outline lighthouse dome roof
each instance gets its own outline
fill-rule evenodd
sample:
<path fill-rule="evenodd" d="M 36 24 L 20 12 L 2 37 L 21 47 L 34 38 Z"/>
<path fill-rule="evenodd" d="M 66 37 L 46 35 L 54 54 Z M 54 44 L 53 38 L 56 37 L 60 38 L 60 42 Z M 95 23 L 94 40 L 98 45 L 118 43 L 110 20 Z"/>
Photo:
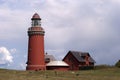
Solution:
<path fill-rule="evenodd" d="M 36 13 L 32 16 L 32 19 L 30 20 L 36 20 L 34 19 L 41 20 L 40 16 Z"/>

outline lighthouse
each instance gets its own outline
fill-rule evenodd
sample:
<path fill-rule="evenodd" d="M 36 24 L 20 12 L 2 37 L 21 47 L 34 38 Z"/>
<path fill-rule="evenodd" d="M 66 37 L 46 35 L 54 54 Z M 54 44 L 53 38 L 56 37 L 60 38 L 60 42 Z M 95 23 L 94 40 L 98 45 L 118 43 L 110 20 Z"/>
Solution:
<path fill-rule="evenodd" d="M 41 26 L 41 18 L 40 17 L 36 12 L 32 17 L 31 19 L 32 21 L 31 27 L 28 28 L 28 57 L 26 70 L 45 70 L 46 68 L 45 64 L 44 51 L 44 36 L 45 32 L 43 28 Z"/>

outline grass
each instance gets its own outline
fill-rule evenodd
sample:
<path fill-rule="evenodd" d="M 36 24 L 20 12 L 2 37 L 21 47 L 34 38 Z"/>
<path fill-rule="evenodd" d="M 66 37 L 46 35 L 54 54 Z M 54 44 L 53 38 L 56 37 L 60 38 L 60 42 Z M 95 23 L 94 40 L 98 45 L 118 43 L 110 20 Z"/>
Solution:
<path fill-rule="evenodd" d="M 89 70 L 83 71 L 68 71 L 62 72 L 64 71 L 22 71 L 12 70 L 0 69 L 0 80 L 120 80 L 120 68 L 106 68 L 102 69 Z"/>

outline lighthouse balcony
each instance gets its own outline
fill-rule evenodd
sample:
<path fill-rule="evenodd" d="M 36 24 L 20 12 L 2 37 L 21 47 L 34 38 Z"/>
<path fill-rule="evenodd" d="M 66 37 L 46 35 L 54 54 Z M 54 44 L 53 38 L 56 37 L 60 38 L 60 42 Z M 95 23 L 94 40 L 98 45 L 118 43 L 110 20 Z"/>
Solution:
<path fill-rule="evenodd" d="M 36 27 L 32 27 L 28 28 L 28 31 L 43 31 L 45 30 L 41 27 L 37 26 Z"/>

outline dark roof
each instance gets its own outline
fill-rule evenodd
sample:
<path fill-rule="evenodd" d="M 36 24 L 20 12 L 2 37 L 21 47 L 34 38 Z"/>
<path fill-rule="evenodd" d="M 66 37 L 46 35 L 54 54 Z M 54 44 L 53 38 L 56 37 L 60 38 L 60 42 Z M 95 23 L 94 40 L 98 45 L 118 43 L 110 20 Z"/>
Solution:
<path fill-rule="evenodd" d="M 30 20 L 41 20 L 40 16 L 36 13 L 32 16 L 32 19 Z"/>
<path fill-rule="evenodd" d="M 56 61 L 56 60 L 53 55 L 50 55 L 46 54 L 45 57 L 45 59 L 49 58 L 51 62 L 52 61 Z"/>
<path fill-rule="evenodd" d="M 80 62 L 85 62 L 85 59 L 83 57 L 87 55 L 90 56 L 89 59 L 90 62 L 95 62 L 95 61 L 90 55 L 88 52 L 84 52 L 76 51 L 71 51 L 67 52 L 70 53 Z"/>

